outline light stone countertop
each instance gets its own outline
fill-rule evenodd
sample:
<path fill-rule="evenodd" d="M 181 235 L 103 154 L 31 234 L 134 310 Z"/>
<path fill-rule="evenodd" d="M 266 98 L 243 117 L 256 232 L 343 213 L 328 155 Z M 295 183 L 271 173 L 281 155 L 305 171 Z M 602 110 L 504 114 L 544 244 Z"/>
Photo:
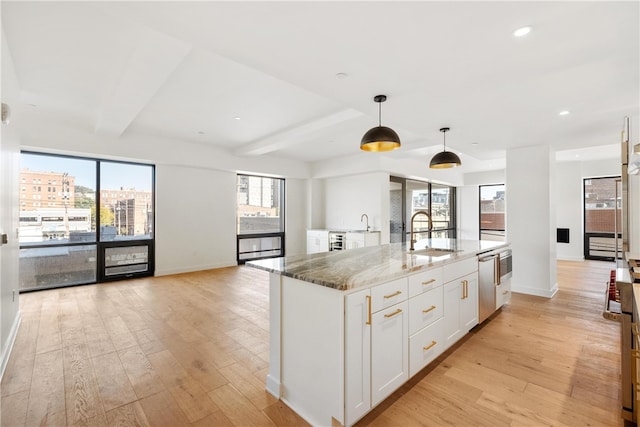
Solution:
<path fill-rule="evenodd" d="M 398 243 L 346 250 L 303 255 L 298 255 L 247 262 L 245 265 L 342 291 L 349 291 L 382 283 L 457 261 L 475 256 L 481 253 L 508 246 L 510 243 L 478 240 L 438 239 L 425 239 L 417 242 L 413 253 L 408 251 L 408 244 Z M 420 255 L 425 248 L 454 249 L 454 253 L 443 252 L 440 256 Z"/>

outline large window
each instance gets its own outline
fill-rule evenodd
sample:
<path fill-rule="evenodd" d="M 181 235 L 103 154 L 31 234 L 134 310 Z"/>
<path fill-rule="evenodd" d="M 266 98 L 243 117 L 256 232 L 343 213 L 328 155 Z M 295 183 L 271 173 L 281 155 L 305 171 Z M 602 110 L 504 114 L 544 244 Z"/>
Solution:
<path fill-rule="evenodd" d="M 480 234 L 479 238 L 482 240 L 505 241 L 506 213 L 505 184 L 497 184 L 495 185 L 483 185 L 479 186 L 479 226 Z"/>
<path fill-rule="evenodd" d="M 455 187 L 395 177 L 390 177 L 390 242 L 392 243 L 408 241 L 411 225 L 411 219 L 418 211 L 424 211 L 431 216 L 433 228 L 429 231 L 429 221 L 426 215 L 417 215 L 414 219 L 414 237 L 418 240 L 428 238 L 456 238 L 455 217 Z"/>
<path fill-rule="evenodd" d="M 284 179 L 245 175 L 238 175 L 237 180 L 237 261 L 241 264 L 249 260 L 282 256 L 284 255 Z"/>
<path fill-rule="evenodd" d="M 616 227 L 618 232 L 618 250 L 621 251 L 621 205 L 622 201 L 620 196 L 621 192 L 616 190 L 621 177 L 600 177 L 584 179 L 584 253 L 585 259 L 603 260 L 610 261 L 615 260 Z"/>
<path fill-rule="evenodd" d="M 92 283 L 129 277 L 153 274 L 153 200 L 154 166 L 38 153 L 22 152 L 19 181 L 20 207 L 19 237 L 20 247 L 20 290 L 33 290 L 72 285 Z"/>

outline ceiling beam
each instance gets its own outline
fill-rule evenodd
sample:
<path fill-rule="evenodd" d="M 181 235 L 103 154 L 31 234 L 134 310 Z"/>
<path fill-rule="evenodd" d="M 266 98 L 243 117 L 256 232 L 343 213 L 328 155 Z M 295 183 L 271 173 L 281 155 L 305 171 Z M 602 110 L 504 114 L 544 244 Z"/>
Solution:
<path fill-rule="evenodd" d="M 315 133 L 340 123 L 354 119 L 363 115 L 361 112 L 351 109 L 346 109 L 333 114 L 310 121 L 286 130 L 255 141 L 242 146 L 235 150 L 234 154 L 240 156 L 253 156 L 262 155 L 304 142 L 306 137 L 311 136 Z"/>
<path fill-rule="evenodd" d="M 95 128 L 96 134 L 118 137 L 123 133 L 177 68 L 182 61 L 191 50 L 191 45 L 150 29 L 145 29 L 140 38 L 111 94 L 98 113 Z"/>

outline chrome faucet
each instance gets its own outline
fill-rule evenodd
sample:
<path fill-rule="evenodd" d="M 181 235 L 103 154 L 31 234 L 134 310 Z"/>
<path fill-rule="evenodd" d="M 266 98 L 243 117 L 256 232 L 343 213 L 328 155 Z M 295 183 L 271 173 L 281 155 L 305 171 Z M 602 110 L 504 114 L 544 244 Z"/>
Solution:
<path fill-rule="evenodd" d="M 364 217 L 366 220 L 366 231 L 368 232 L 370 228 L 370 227 L 368 223 L 368 218 L 367 214 L 362 214 L 361 217 L 361 221 L 362 223 Z"/>
<path fill-rule="evenodd" d="M 410 250 L 413 251 L 414 249 L 414 243 L 416 242 L 414 239 L 414 220 L 418 215 L 422 214 L 428 217 L 428 230 L 432 232 L 433 226 L 433 224 L 431 216 L 426 211 L 422 210 L 421 210 L 414 213 L 411 218 L 410 225 Z"/>

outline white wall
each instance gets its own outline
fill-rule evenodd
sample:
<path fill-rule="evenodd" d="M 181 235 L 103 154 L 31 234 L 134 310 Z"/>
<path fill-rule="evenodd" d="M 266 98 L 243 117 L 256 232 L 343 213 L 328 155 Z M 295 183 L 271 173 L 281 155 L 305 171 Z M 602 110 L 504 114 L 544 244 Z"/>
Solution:
<path fill-rule="evenodd" d="M 20 322 L 18 286 L 18 269 L 19 249 L 17 232 L 19 215 L 18 210 L 18 197 L 19 143 L 15 130 L 16 117 L 12 117 L 9 125 L 1 125 L 0 134 L 0 234 L 8 234 L 8 244 L 0 246 L 0 379 L 3 375 Z M 18 84 L 14 71 L 13 64 L 4 35 L 2 33 L 2 55 L 1 62 L 2 86 L 0 90 L 0 99 L 11 107 L 18 104 Z"/>
<path fill-rule="evenodd" d="M 555 164 L 549 146 L 528 147 L 507 150 L 506 186 L 508 219 L 507 228 L 507 235 L 514 253 L 513 268 L 512 289 L 516 292 L 548 297 L 552 297 L 557 290 L 556 271 L 556 217 L 555 192 L 552 187 L 555 180 Z"/>
<path fill-rule="evenodd" d="M 457 188 L 457 198 L 458 238 L 463 239 L 477 240 L 479 237 L 479 191 L 477 185 L 467 185 Z"/>
<path fill-rule="evenodd" d="M 505 169 L 491 171 L 464 174 L 464 185 L 457 188 L 457 197 L 458 237 L 462 239 L 470 239 L 475 240 L 479 238 L 479 185 L 505 184 Z M 507 212 L 508 210 L 508 195 L 507 193 Z"/>
<path fill-rule="evenodd" d="M 326 178 L 325 183 L 325 214 L 326 220 L 325 227 L 331 229 L 345 230 L 356 229 L 362 230 L 366 228 L 366 224 L 360 221 L 362 214 L 367 214 L 372 231 L 381 231 L 381 240 L 383 244 L 389 242 L 389 174 L 379 172 L 332 178 Z"/>
<path fill-rule="evenodd" d="M 583 179 L 594 177 L 618 176 L 621 172 L 620 159 L 602 159 L 604 160 L 581 162 L 559 162 L 556 169 L 557 179 L 553 187 L 556 191 L 557 211 L 557 228 L 570 228 L 570 243 L 556 243 L 558 259 L 579 261 L 584 259 Z"/>
<path fill-rule="evenodd" d="M 308 180 L 307 185 L 308 192 L 307 207 L 308 218 L 307 221 L 307 228 L 310 229 L 324 228 L 326 221 L 325 211 L 326 207 L 325 194 L 326 196 L 325 179 L 317 179 L 313 178 Z"/>
<path fill-rule="evenodd" d="M 583 200 L 582 189 L 583 187 L 582 166 L 580 162 L 563 162 L 558 164 L 556 177 L 557 177 L 554 187 L 557 204 L 557 228 L 569 228 L 570 239 L 570 243 L 556 243 L 557 255 L 558 259 L 579 261 L 584 260 L 583 251 L 584 244 L 583 233 Z"/>
<path fill-rule="evenodd" d="M 286 194 L 285 199 L 286 203 L 285 210 L 285 219 L 286 223 L 285 238 L 285 255 L 306 254 L 306 232 L 308 221 L 308 201 L 309 197 L 308 190 L 308 180 L 294 179 L 287 179 L 285 185 L 285 190 Z"/>
<path fill-rule="evenodd" d="M 156 275 L 162 275 L 234 265 L 236 264 L 236 173 L 174 165 L 157 165 L 156 173 Z"/>

